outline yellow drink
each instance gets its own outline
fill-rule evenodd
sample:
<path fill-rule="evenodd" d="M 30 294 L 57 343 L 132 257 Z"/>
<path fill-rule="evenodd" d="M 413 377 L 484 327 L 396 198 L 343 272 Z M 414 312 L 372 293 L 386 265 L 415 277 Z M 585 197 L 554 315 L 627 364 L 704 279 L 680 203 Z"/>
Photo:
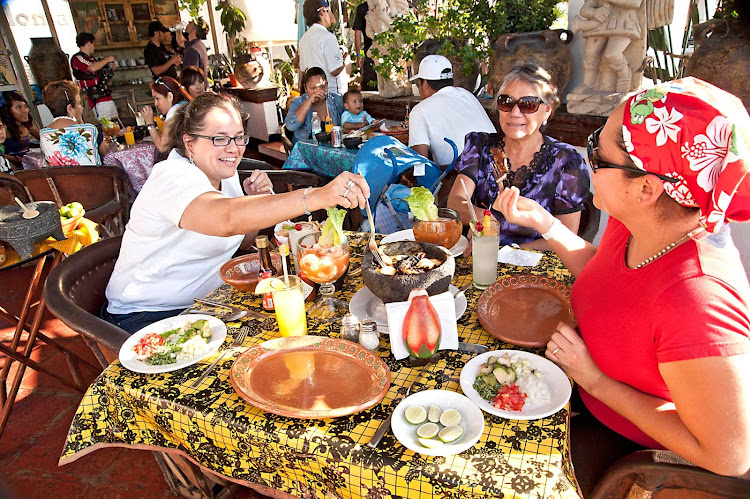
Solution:
<path fill-rule="evenodd" d="M 135 143 L 134 132 L 130 131 L 128 131 L 124 133 L 125 140 L 127 145 L 132 147 Z"/>
<path fill-rule="evenodd" d="M 306 335 L 306 315 L 304 303 L 304 296 L 302 286 L 302 280 L 298 277 L 293 275 L 288 277 L 288 284 L 279 289 L 272 289 L 273 300 L 280 333 L 282 337 L 289 336 L 299 336 Z M 279 280 L 284 284 L 284 278 L 280 276 Z"/>
<path fill-rule="evenodd" d="M 155 123 L 156 122 L 158 130 L 160 134 L 163 134 L 164 126 L 164 121 L 161 117 L 157 116 L 154 119 Z"/>

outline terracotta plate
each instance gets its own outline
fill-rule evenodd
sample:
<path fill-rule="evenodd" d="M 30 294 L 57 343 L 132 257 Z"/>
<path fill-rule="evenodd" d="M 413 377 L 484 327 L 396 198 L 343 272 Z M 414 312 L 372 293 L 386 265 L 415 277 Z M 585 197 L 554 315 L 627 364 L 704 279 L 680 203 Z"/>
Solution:
<path fill-rule="evenodd" d="M 357 344 L 342 339 L 313 336 L 276 338 L 251 348 L 238 357 L 231 370 L 231 381 L 238 394 L 251 404 L 265 411 L 283 416 L 302 419 L 322 419 L 350 415 L 371 407 L 380 402 L 387 392 L 390 384 L 390 371 L 381 358 Z"/>
<path fill-rule="evenodd" d="M 500 279 L 485 290 L 478 301 L 478 316 L 483 328 L 492 335 L 508 343 L 528 347 L 545 347 L 560 321 L 575 326 L 575 320 L 570 304 L 570 287 L 559 281 L 545 277 L 533 275 L 519 275 Z"/>

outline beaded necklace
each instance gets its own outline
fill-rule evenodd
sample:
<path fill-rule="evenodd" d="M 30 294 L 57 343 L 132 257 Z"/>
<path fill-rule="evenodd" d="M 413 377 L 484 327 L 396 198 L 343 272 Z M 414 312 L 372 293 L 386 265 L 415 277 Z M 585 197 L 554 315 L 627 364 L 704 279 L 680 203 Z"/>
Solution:
<path fill-rule="evenodd" d="M 689 238 L 693 237 L 699 233 L 704 230 L 704 227 L 699 227 L 692 230 L 682 237 L 676 241 L 671 243 L 666 247 L 658 252 L 654 255 L 646 259 L 635 267 L 634 269 L 639 269 L 644 266 L 648 264 L 662 256 L 681 243 Z M 626 246 L 626 251 L 632 239 L 632 235 L 631 235 Z"/>

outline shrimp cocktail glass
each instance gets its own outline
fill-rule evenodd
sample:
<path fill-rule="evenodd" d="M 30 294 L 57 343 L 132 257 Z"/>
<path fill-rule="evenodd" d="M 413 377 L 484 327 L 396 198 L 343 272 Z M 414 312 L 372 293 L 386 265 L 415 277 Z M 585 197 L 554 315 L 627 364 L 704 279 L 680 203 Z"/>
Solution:
<path fill-rule="evenodd" d="M 435 244 L 449 249 L 457 244 L 461 236 L 462 230 L 462 226 L 458 212 L 448 208 L 439 208 L 436 219 L 427 221 L 415 219 L 413 225 L 413 232 L 416 241 Z"/>
<path fill-rule="evenodd" d="M 328 322 L 341 319 L 350 309 L 347 303 L 334 297 L 335 288 L 333 284 L 338 279 L 346 272 L 349 262 L 349 246 L 342 228 L 346 211 L 334 208 L 328 208 L 328 217 L 321 230 L 304 236 L 298 240 L 298 259 L 300 270 L 311 280 L 321 285 L 319 291 L 320 298 L 308 311 L 308 315 L 316 320 Z"/>

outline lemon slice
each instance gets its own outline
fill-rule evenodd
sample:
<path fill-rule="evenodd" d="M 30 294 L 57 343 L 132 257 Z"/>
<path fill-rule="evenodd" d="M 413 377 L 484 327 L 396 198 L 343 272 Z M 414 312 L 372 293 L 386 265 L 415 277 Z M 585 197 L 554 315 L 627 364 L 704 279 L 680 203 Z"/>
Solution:
<path fill-rule="evenodd" d="M 278 278 L 273 277 L 269 278 L 265 278 L 258 282 L 255 289 L 255 294 L 262 294 L 270 292 L 273 290 L 283 289 L 284 285 L 283 281 Z"/>
<path fill-rule="evenodd" d="M 447 427 L 456 425 L 460 424 L 462 420 L 462 416 L 460 412 L 454 409 L 448 409 L 443 411 L 439 419 L 439 421 L 442 425 Z"/>
<path fill-rule="evenodd" d="M 432 404 L 429 408 L 428 413 L 428 419 L 429 421 L 434 423 L 438 423 L 442 414 L 442 410 L 436 405 Z"/>
<path fill-rule="evenodd" d="M 427 416 L 427 412 L 424 407 L 417 405 L 415 406 L 410 406 L 405 410 L 404 415 L 407 421 L 412 424 L 420 424 L 424 422 Z"/>
<path fill-rule="evenodd" d="M 427 448 L 435 448 L 443 446 L 444 444 L 442 441 L 434 439 L 422 438 L 418 438 L 419 443 L 424 447 Z"/>
<path fill-rule="evenodd" d="M 445 443 L 449 443 L 455 441 L 463 435 L 464 429 L 459 425 L 452 425 L 444 428 L 439 432 L 438 436 L 441 441 Z"/>
<path fill-rule="evenodd" d="M 418 428 L 417 432 L 417 436 L 421 438 L 431 439 L 437 435 L 440 430 L 439 426 L 436 423 L 430 422 L 422 425 Z"/>

